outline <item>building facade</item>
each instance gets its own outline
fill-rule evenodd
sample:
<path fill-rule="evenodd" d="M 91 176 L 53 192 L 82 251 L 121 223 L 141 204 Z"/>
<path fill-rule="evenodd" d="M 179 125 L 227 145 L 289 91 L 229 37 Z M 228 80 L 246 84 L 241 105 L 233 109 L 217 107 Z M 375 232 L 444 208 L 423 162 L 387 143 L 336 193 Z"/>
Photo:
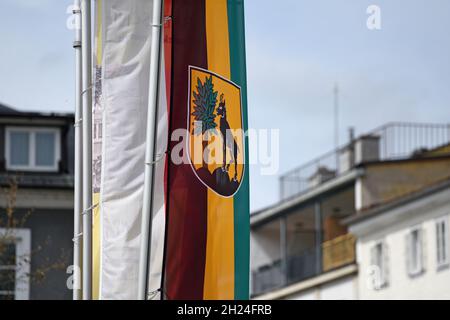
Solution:
<path fill-rule="evenodd" d="M 450 251 L 449 247 L 450 239 L 449 229 L 450 217 L 450 179 L 424 188 L 420 190 L 368 211 L 349 220 L 349 229 L 357 238 L 357 260 L 360 275 L 358 282 L 359 298 L 364 299 L 450 299 Z"/>
<path fill-rule="evenodd" d="M 254 299 L 350 299 L 369 298 L 365 285 L 374 278 L 365 276 L 367 272 L 373 272 L 373 264 L 368 263 L 367 249 L 374 244 L 369 235 L 387 231 L 382 228 L 378 230 L 376 224 L 365 222 L 365 233 L 359 232 L 362 223 L 360 219 L 370 217 L 367 213 L 414 194 L 419 193 L 450 178 L 450 125 L 438 125 L 391 123 L 376 129 L 355 139 L 352 133 L 348 144 L 282 176 L 280 180 L 281 202 L 251 214 L 251 248 L 252 290 Z M 441 237 L 446 244 L 449 237 L 444 225 Z M 408 222 L 413 223 L 412 217 L 407 216 Z M 389 296 L 400 296 L 398 291 Z M 424 212 L 421 219 L 428 219 Z M 417 237 L 416 232 L 410 237 Z"/>
<path fill-rule="evenodd" d="M 67 267 L 72 264 L 73 250 L 73 134 L 74 117 L 70 114 L 48 114 L 33 112 L 21 112 L 0 104 L 0 183 L 3 191 L 0 195 L 1 218 L 0 223 L 0 299 L 71 299 L 72 294 L 67 285 Z"/>

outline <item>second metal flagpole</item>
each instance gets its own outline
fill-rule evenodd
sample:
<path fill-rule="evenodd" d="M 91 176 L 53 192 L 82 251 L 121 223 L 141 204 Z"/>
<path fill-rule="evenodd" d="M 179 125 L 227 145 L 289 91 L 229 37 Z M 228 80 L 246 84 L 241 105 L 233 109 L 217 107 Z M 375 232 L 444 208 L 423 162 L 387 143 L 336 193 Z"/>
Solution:
<path fill-rule="evenodd" d="M 75 38 L 73 46 L 75 50 L 76 79 L 75 86 L 75 90 L 76 94 L 75 99 L 75 121 L 74 125 L 75 137 L 74 180 L 74 250 L 73 275 L 73 300 L 81 300 L 81 242 L 82 230 L 81 223 L 82 201 L 82 137 L 81 128 L 82 106 L 82 64 L 81 41 L 81 21 L 80 0 L 74 0 L 73 14 L 75 15 Z"/>
<path fill-rule="evenodd" d="M 150 243 L 152 231 L 152 212 L 154 171 L 157 118 L 160 68 L 161 52 L 162 28 L 163 0 L 153 0 L 153 6 L 152 27 L 151 38 L 150 67 L 149 89 L 148 108 L 146 140 L 145 172 L 142 218 L 141 223 L 141 240 L 138 285 L 138 300 L 147 300 L 147 294 L 149 267 L 149 259 L 151 252 L 151 247 Z"/>
<path fill-rule="evenodd" d="M 83 175 L 82 179 L 83 191 L 83 255 L 82 284 L 83 300 L 92 300 L 92 203 L 92 62 L 91 39 L 91 0 L 82 0 L 81 5 L 82 23 L 81 21 L 82 33 L 82 63 L 83 77 L 82 81 L 83 95 L 82 121 L 83 151 L 82 159 L 83 167 Z"/>

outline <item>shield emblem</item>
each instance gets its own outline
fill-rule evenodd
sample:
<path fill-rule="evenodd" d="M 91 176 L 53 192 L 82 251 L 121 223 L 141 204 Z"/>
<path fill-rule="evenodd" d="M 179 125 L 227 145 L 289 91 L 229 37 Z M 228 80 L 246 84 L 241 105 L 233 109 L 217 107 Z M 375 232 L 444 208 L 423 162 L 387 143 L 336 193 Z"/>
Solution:
<path fill-rule="evenodd" d="M 244 162 L 245 156 L 243 122 L 242 115 L 241 88 L 229 80 L 215 73 L 197 67 L 189 66 L 188 121 L 188 151 L 192 169 L 199 180 L 206 186 L 222 197 L 231 197 L 239 190 L 244 174 L 245 166 Z"/>

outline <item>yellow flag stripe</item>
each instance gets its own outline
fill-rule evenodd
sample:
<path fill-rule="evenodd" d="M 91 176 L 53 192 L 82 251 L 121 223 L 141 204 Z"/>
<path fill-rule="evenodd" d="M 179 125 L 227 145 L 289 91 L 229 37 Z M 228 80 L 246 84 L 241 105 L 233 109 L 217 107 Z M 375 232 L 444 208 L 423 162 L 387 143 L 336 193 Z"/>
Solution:
<path fill-rule="evenodd" d="M 219 196 L 208 188 L 208 215 L 206 259 L 204 282 L 204 299 L 234 299 L 234 202 L 233 198 L 224 198 Z M 230 65 L 227 2 L 226 0 L 206 0 L 206 28 L 208 69 L 226 78 L 230 79 L 231 75 Z"/>

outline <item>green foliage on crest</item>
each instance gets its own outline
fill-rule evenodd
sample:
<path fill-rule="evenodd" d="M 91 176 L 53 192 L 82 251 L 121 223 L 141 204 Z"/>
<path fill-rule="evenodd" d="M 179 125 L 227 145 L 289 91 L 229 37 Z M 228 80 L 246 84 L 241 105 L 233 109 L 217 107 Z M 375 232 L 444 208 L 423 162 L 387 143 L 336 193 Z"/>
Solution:
<path fill-rule="evenodd" d="M 204 134 L 209 130 L 216 130 L 217 125 L 215 122 L 216 115 L 215 111 L 217 102 L 218 91 L 214 91 L 214 86 L 212 76 L 206 77 L 204 84 L 198 77 L 197 82 L 196 91 L 193 92 L 194 100 L 194 110 L 192 113 L 195 119 L 193 132 L 197 135 Z"/>

